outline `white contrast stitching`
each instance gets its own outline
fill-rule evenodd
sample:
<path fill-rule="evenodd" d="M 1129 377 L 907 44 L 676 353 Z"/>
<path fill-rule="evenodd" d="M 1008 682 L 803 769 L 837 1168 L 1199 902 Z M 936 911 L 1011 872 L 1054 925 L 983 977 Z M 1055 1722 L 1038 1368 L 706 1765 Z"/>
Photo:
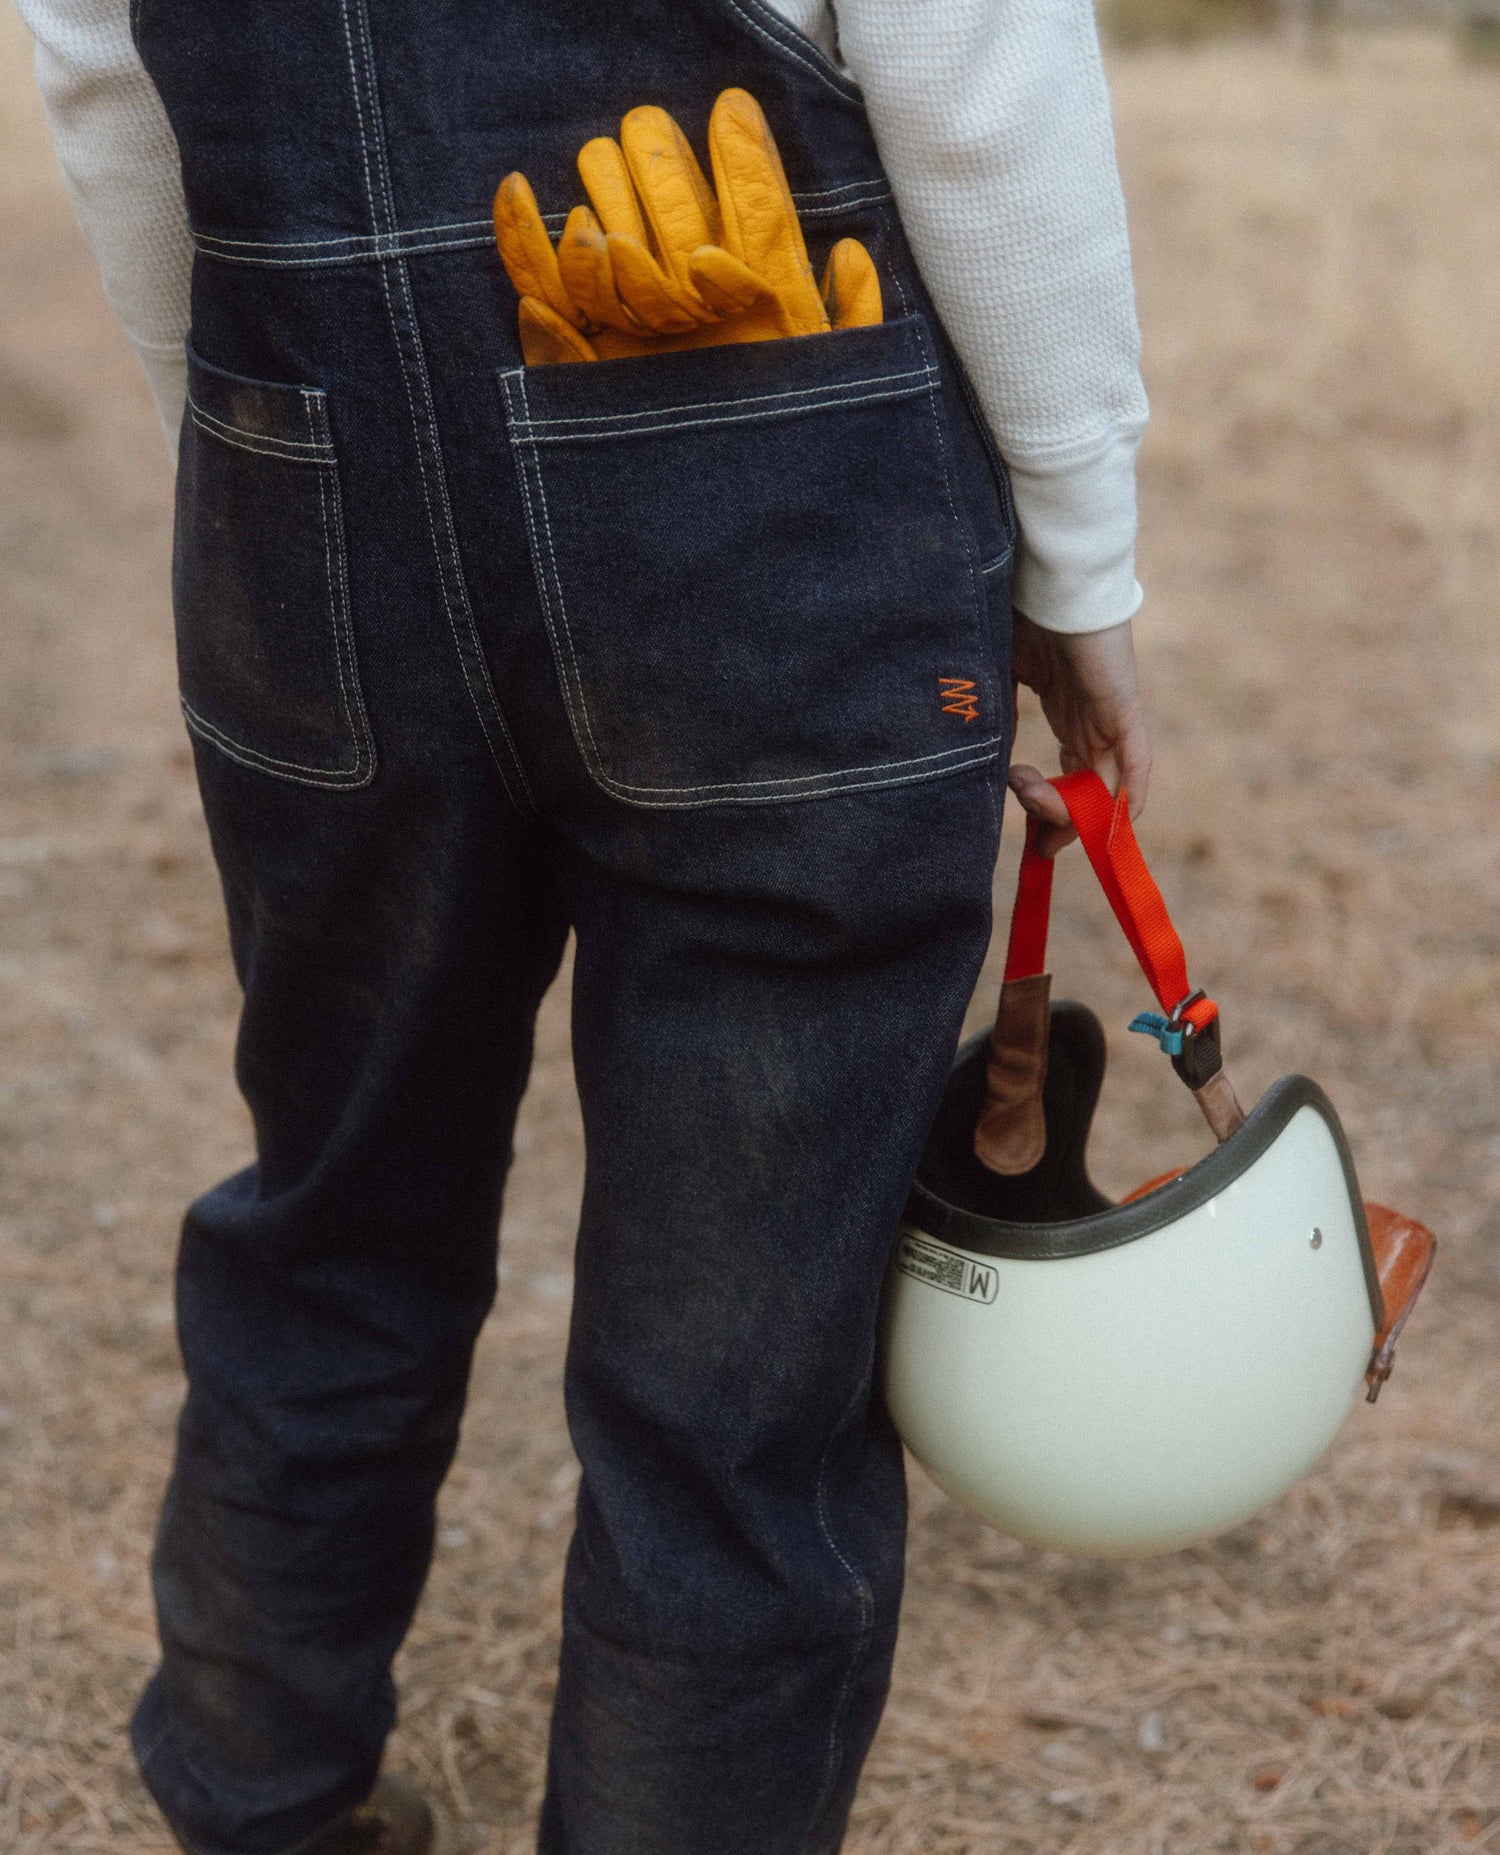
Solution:
<path fill-rule="evenodd" d="M 203 255 L 221 263 L 269 267 L 307 269 L 354 263 L 388 263 L 426 252 L 488 247 L 493 244 L 493 234 L 456 239 L 435 241 L 420 245 L 392 248 L 386 235 L 380 235 L 369 250 L 334 257 L 293 259 L 246 257 L 199 247 Z"/>
<path fill-rule="evenodd" d="M 934 378 L 929 393 L 929 406 L 934 428 L 934 434 L 943 473 L 946 500 L 963 555 L 971 590 L 977 637 L 981 644 L 981 663 L 990 701 L 998 705 L 1000 692 L 983 647 L 986 615 L 986 592 L 977 569 L 978 548 L 971 531 L 959 517 L 946 435 L 939 413 L 936 367 L 933 361 Z M 927 333 L 919 321 L 917 325 L 918 337 L 924 348 L 931 354 Z M 905 310 L 906 294 L 898 279 L 898 290 Z"/>
<path fill-rule="evenodd" d="M 363 765 L 365 757 L 360 728 L 356 723 L 351 705 L 345 665 L 345 629 L 349 620 L 349 611 L 340 601 L 340 583 L 335 580 L 334 555 L 330 537 L 324 474 L 320 473 L 318 480 L 328 602 L 333 628 L 336 666 L 347 726 L 354 745 L 356 771 Z"/>
<path fill-rule="evenodd" d="M 847 397 L 832 397 L 819 401 L 749 413 L 731 413 L 722 418 L 706 418 L 670 422 L 630 429 L 616 429 L 592 433 L 571 433 L 518 437 L 515 442 L 529 446 L 588 443 L 653 436 L 660 433 L 709 427 L 721 423 L 737 424 L 797 416 L 811 412 L 839 409 L 849 406 L 915 397 L 933 388 L 913 386 Z"/>
<path fill-rule="evenodd" d="M 844 183 L 840 186 L 808 191 L 800 191 L 794 194 L 794 201 L 800 209 L 808 202 L 877 189 L 882 196 L 890 196 L 889 183 L 883 178 L 873 178 Z"/>
<path fill-rule="evenodd" d="M 443 599 L 456 637 L 457 627 L 448 595 L 446 567 L 441 544 L 445 541 L 452 564 L 454 593 L 466 621 L 478 671 L 525 797 L 534 813 L 537 809 L 526 775 L 492 685 L 468 599 L 458 552 L 456 532 L 437 432 L 437 421 L 407 268 L 402 262 L 382 268 L 382 282 L 390 311 L 389 275 L 393 270 L 399 281 L 412 337 L 412 360 L 423 397 L 434 456 L 432 469 L 443 514 L 443 528 L 441 538 L 428 510 Z M 375 80 L 375 59 L 366 0 L 358 0 L 358 14 L 371 106 L 381 157 L 378 169 L 386 204 L 387 235 L 396 222 L 396 208 L 390 175 L 381 102 Z M 508 793 L 509 781 L 494 751 L 460 646 L 461 667 L 485 735 Z M 413 403 L 412 414 L 426 499 L 427 458 Z M 401 363 L 410 403 L 410 377 L 403 357 Z M 400 357 L 403 345 L 393 318 L 393 332 Z"/>
<path fill-rule="evenodd" d="M 179 693 L 179 703 L 189 727 L 241 763 L 265 771 L 295 769 L 278 774 L 292 780 L 297 772 L 313 776 L 295 782 L 310 785 L 346 786 L 367 784 L 373 775 L 373 766 L 366 772 L 360 766 L 347 770 L 318 768 L 269 756 L 228 735 L 193 709 L 187 698 Z"/>
<path fill-rule="evenodd" d="M 762 394 L 744 395 L 728 400 L 709 400 L 654 407 L 637 412 L 545 418 L 528 417 L 523 421 L 527 430 L 545 426 L 569 426 L 577 424 L 616 424 L 626 419 L 641 420 L 708 408 L 728 408 L 832 392 L 842 392 L 865 386 L 877 385 L 929 375 L 935 370 L 929 364 L 921 368 L 841 382 L 825 382 L 817 385 Z"/>
<path fill-rule="evenodd" d="M 913 761 L 892 763 L 896 769 L 890 778 L 860 781 L 841 774 L 832 776 L 820 784 L 791 792 L 765 792 L 762 787 L 774 782 L 752 782 L 727 788 L 725 796 L 699 799 L 643 798 L 632 796 L 636 791 L 689 792 L 699 788 L 634 788 L 621 785 L 600 771 L 593 773 L 602 788 L 620 801 L 641 809 L 666 810 L 792 803 L 853 793 L 901 787 L 954 775 L 997 760 L 1003 737 L 995 736 L 959 751 L 968 756 L 949 765 L 935 766 L 924 772 L 910 773 L 902 769 L 921 764 L 928 756 Z"/>
<path fill-rule="evenodd" d="M 200 246 L 221 245 L 234 248 L 257 249 L 320 249 L 351 244 L 362 244 L 370 242 L 371 234 L 363 232 L 320 239 L 257 240 L 224 238 L 209 234 L 199 234 L 196 239 Z M 453 231 L 471 232 L 480 229 L 489 229 L 490 223 L 487 219 L 458 222 L 441 222 L 414 228 L 405 228 L 385 236 L 403 239 Z"/>
<path fill-rule="evenodd" d="M 753 780 L 659 787 L 628 782 L 612 782 L 623 792 L 660 793 L 664 794 L 718 791 L 758 791 L 766 788 L 804 784 L 811 781 L 822 782 L 820 789 L 835 790 L 840 783 L 864 773 L 902 769 L 963 756 L 981 756 L 985 750 L 1000 743 L 1002 735 L 991 735 L 980 741 L 905 759 L 841 769 L 832 774 L 810 774 Z"/>
<path fill-rule="evenodd" d="M 583 682 L 578 666 L 553 539 L 544 481 L 538 460 L 533 459 L 537 492 L 553 580 L 556 589 L 558 612 L 571 666 L 584 726 L 597 771 L 604 778 L 603 763 L 593 731 Z M 517 384 L 524 413 L 529 411 L 524 369 L 517 374 Z"/>
<path fill-rule="evenodd" d="M 194 233 L 194 246 L 202 255 L 222 263 L 264 267 L 306 269 L 358 263 L 385 263 L 404 257 L 438 251 L 488 248 L 494 241 L 488 222 L 476 220 L 421 228 L 411 228 L 318 241 L 308 240 L 262 241 L 222 239 L 210 234 Z M 886 204 L 893 196 L 885 183 L 871 182 L 828 191 L 828 203 L 817 203 L 822 196 L 815 194 L 793 196 L 802 217 L 830 217 L 863 205 Z M 549 230 L 560 230 L 569 214 L 559 211 L 541 215 Z M 332 248 L 347 245 L 355 248 L 344 251 Z M 287 255 L 251 255 L 260 252 Z"/>
<path fill-rule="evenodd" d="M 860 781 L 861 774 L 897 771 L 949 760 L 955 764 L 915 778 L 929 777 L 982 759 L 1004 739 L 1001 735 L 908 759 L 844 768 L 833 774 L 805 774 L 768 779 L 659 786 L 617 780 L 606 772 L 592 724 L 568 617 L 539 460 L 524 461 L 517 446 L 517 462 L 522 481 L 523 505 L 542 597 L 543 613 L 562 675 L 564 697 L 577 744 L 596 779 L 608 792 L 629 802 L 664 808 L 693 808 L 726 800 L 677 798 L 677 794 L 722 793 L 749 802 L 802 798 L 900 781 Z M 515 369 L 500 376 L 510 418 L 514 422 L 512 383 L 526 407 L 525 369 Z M 538 530 L 532 516 L 532 480 L 546 534 L 546 561 L 541 557 Z M 769 788 L 804 787 L 800 792 L 769 792 Z M 561 636 L 553 623 L 554 595 Z M 632 794 L 663 795 L 647 800 L 631 798 Z M 579 732 L 579 717 L 587 742 Z M 579 713 L 575 717 L 574 691 Z"/>
<path fill-rule="evenodd" d="M 778 37 L 761 24 L 739 0 L 726 0 L 730 8 L 744 20 L 749 29 L 783 56 L 791 58 L 803 66 L 831 91 L 845 101 L 858 101 L 858 87 L 839 77 L 836 71 L 811 57 L 796 44 Z"/>
<path fill-rule="evenodd" d="M 515 804 L 515 796 L 473 681 L 449 591 L 447 572 L 429 485 L 429 465 L 402 334 L 389 285 L 390 270 L 397 269 L 405 282 L 404 263 L 381 264 L 380 277 L 408 406 L 417 454 L 418 476 L 433 549 L 439 593 L 452 633 L 462 675 L 484 738 L 505 790 Z M 355 56 L 350 13 L 359 0 L 342 0 L 340 9 L 361 147 L 367 199 L 378 245 L 382 237 L 369 156 L 369 137 Z M 489 686 L 490 701 L 515 764 L 515 770 L 533 810 L 537 809 L 493 691 Z M 366 19 L 360 14 L 361 41 L 369 71 L 373 74 L 373 52 Z M 395 215 L 386 177 L 382 176 L 391 219 Z M 405 290 L 407 312 L 416 328 L 408 284 Z M 379 109 L 371 77 L 371 115 Z M 478 664 L 488 686 L 488 672 L 481 653 Z M 474 630 L 472 613 L 467 613 L 471 634 Z M 431 401 L 429 392 L 425 399 L 431 416 Z"/>
<path fill-rule="evenodd" d="M 331 492 L 335 543 L 331 557 L 338 570 L 338 587 L 330 588 L 341 624 L 335 624 L 341 635 L 358 722 L 351 716 L 351 726 L 368 759 L 372 775 L 378 758 L 358 672 L 353 625 L 352 595 L 348 573 L 347 540 L 343 512 L 340 474 L 336 467 L 328 476 Z M 332 435 L 325 394 L 303 389 L 310 429 L 333 449 Z"/>
<path fill-rule="evenodd" d="M 270 434 L 256 433 L 225 423 L 207 412 L 189 397 L 188 404 L 193 422 L 210 435 L 246 450 L 270 456 L 325 465 L 335 461 L 331 446 L 312 441 L 283 440 Z"/>

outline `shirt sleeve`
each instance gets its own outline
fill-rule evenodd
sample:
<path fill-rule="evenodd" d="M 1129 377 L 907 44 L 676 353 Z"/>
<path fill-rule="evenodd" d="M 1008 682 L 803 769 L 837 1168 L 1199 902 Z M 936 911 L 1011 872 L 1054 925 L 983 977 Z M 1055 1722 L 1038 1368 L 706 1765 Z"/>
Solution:
<path fill-rule="evenodd" d="M 1014 589 L 1016 606 L 1045 628 L 1076 633 L 1101 629 L 1132 617 L 1142 597 L 1135 575 L 1135 458 L 1147 417 L 1126 220 L 1116 160 L 1108 94 L 1091 0 L 837 0 L 839 55 L 860 87 L 913 253 L 1010 471 L 1021 532 Z"/>
<path fill-rule="evenodd" d="M 138 56 L 129 27 L 129 0 L 19 0 L 20 11 L 35 39 L 36 70 L 57 153 L 82 228 L 98 261 L 106 297 L 123 325 L 148 377 L 173 456 L 186 393 L 186 352 L 193 245 L 187 222 L 177 146 L 159 97 Z"/>

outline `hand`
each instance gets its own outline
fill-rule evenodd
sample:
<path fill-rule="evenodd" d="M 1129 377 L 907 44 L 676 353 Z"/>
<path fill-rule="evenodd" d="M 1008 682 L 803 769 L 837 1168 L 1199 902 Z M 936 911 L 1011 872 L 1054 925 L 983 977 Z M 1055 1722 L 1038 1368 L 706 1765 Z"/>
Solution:
<path fill-rule="evenodd" d="M 1129 793 L 1131 819 L 1139 816 L 1145 804 L 1151 769 L 1151 757 L 1140 697 L 1130 621 L 1093 633 L 1069 634 L 1047 631 L 1018 612 L 1014 619 L 1013 675 L 1037 693 L 1047 720 L 1060 746 L 1061 768 L 1066 773 L 1092 767 L 1115 793 L 1123 783 Z M 1050 857 L 1076 837 L 1061 799 L 1037 767 L 1013 764 L 1007 779 L 1025 811 L 1045 824 L 1038 848 Z"/>

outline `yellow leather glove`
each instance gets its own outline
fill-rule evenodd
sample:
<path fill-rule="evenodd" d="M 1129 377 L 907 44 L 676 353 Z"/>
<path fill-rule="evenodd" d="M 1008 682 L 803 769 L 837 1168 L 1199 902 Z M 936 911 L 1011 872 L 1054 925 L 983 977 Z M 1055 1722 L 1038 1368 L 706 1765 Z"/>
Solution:
<path fill-rule="evenodd" d="M 838 241 L 816 283 L 780 157 L 762 110 L 746 91 L 731 88 L 718 97 L 708 126 L 713 188 L 671 115 L 652 105 L 631 110 L 622 123 L 620 139 L 595 138 L 578 155 L 579 172 L 592 205 L 575 207 L 554 250 L 529 184 L 519 172 L 507 176 L 495 195 L 494 218 L 499 253 L 522 299 L 519 318 L 523 356 L 531 366 L 766 339 L 880 323 L 882 308 L 878 276 L 868 250 L 854 238 Z"/>

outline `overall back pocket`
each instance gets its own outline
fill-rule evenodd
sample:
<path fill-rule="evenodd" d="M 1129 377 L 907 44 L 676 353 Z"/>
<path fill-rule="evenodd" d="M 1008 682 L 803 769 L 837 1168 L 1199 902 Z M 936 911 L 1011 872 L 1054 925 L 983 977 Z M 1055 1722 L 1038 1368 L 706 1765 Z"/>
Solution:
<path fill-rule="evenodd" d="M 326 787 L 361 787 L 374 775 L 374 753 L 359 684 L 352 633 L 339 480 L 324 395 L 320 390 L 245 379 L 208 365 L 189 349 L 189 393 L 179 465 L 174 577 L 180 695 L 188 728 L 235 760 L 280 778 Z"/>
<path fill-rule="evenodd" d="M 575 740 L 593 780 L 623 801 L 647 806 L 697 806 L 797 799 L 928 779 L 996 757 L 1006 723 L 996 680 L 998 645 L 985 606 L 973 536 L 957 508 L 935 366 L 924 327 L 911 318 L 865 329 L 630 359 L 507 371 L 500 376 L 503 406 L 524 497 L 536 583 Z"/>

